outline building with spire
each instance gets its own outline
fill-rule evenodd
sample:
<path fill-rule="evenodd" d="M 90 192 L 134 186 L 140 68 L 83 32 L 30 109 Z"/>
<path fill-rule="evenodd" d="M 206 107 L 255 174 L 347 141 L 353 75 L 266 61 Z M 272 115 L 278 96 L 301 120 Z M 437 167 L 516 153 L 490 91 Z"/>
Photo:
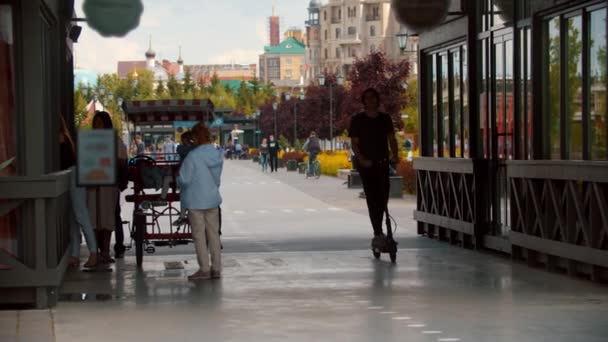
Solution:
<path fill-rule="evenodd" d="M 205 64 L 186 65 L 182 55 L 182 46 L 179 47 L 179 54 L 178 58 L 175 62 L 164 59 L 161 61 L 157 60 L 157 55 L 152 46 L 152 42 L 150 38 L 149 49 L 145 52 L 145 61 L 118 61 L 117 73 L 120 78 L 124 79 L 138 70 L 146 69 L 152 71 L 154 75 L 154 79 L 158 82 L 166 83 L 171 75 L 180 82 L 184 81 L 186 72 L 186 68 L 190 70 L 191 76 L 194 81 L 200 84 L 207 85 L 211 84 L 211 80 L 215 75 L 221 81 L 252 81 L 256 76 L 257 64 L 245 64 L 247 65 L 233 63 L 221 64 L 213 64 L 209 65 Z"/>

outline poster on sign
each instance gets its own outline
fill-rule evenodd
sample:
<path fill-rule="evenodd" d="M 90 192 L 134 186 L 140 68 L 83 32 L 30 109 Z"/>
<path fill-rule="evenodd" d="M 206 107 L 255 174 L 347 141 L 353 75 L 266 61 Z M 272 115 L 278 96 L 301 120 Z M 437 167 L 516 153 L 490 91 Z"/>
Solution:
<path fill-rule="evenodd" d="M 117 139 L 114 130 L 80 130 L 78 134 L 77 165 L 77 178 L 79 186 L 108 186 L 115 185 L 117 181 Z"/>
<path fill-rule="evenodd" d="M 174 141 L 181 144 L 181 138 L 182 134 L 186 132 L 191 130 L 198 122 L 199 121 L 174 121 L 173 125 L 174 127 Z"/>
<path fill-rule="evenodd" d="M 144 8 L 141 0 L 85 0 L 83 7 L 83 11 L 86 16 L 86 20 L 89 26 L 105 37 L 123 37 L 129 32 L 139 26 L 141 16 Z"/>
<path fill-rule="evenodd" d="M 402 24 L 410 30 L 417 32 L 422 32 L 433 28 L 442 23 L 447 16 L 450 3 L 450 0 L 392 0 L 392 7 L 394 8 L 395 18 Z"/>

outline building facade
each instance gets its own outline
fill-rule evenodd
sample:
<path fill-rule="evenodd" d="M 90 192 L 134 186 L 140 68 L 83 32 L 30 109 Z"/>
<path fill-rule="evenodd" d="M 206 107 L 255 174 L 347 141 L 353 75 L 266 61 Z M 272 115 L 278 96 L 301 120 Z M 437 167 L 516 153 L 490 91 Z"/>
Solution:
<path fill-rule="evenodd" d="M 271 83 L 276 87 L 282 89 L 288 89 L 301 85 L 303 80 L 305 63 L 305 48 L 304 44 L 292 37 L 283 41 L 278 45 L 265 47 L 265 52 L 260 57 L 260 80 L 266 83 Z"/>
<path fill-rule="evenodd" d="M 77 36 L 73 20 L 73 1 L 47 0 L 0 0 L 0 201 L 2 205 L 0 211 L 0 304 L 32 305 L 38 307 L 53 305 L 57 298 L 57 290 L 67 266 L 67 249 L 69 241 L 69 198 L 70 170 L 60 171 L 59 144 L 58 133 L 62 116 L 68 123 L 73 121 L 73 62 L 72 45 Z"/>
<path fill-rule="evenodd" d="M 220 64 L 198 65 L 194 64 L 186 65 L 181 53 L 181 47 L 178 59 L 174 62 L 168 60 L 156 61 L 156 53 L 152 48 L 151 42 L 150 46 L 145 55 L 146 61 L 119 61 L 117 65 L 117 73 L 120 78 L 125 79 L 131 74 L 137 70 L 144 69 L 149 70 L 154 73 L 155 80 L 160 80 L 165 84 L 169 76 L 174 76 L 179 82 L 184 80 L 186 67 L 190 70 L 194 81 L 204 85 L 210 85 L 213 77 L 215 76 L 221 81 L 233 81 L 231 80 L 250 81 L 256 77 L 257 64 L 251 64 L 246 65 L 238 64 Z"/>
<path fill-rule="evenodd" d="M 451 14 L 442 25 L 420 35 L 420 64 L 421 158 L 414 160 L 417 177 L 418 204 L 414 217 L 419 222 L 418 233 L 468 247 L 490 249 L 510 254 L 516 259 L 575 275 L 583 275 L 599 281 L 608 279 L 608 157 L 607 65 L 607 1 L 491 0 L 464 1 L 452 1 Z"/>
<path fill-rule="evenodd" d="M 379 50 L 385 52 L 389 60 L 395 61 L 409 59 L 413 66 L 413 70 L 417 70 L 416 63 L 417 38 L 411 39 L 408 46 L 403 51 L 399 48 L 397 34 L 402 31 L 402 27 L 396 20 L 393 14 L 390 0 L 331 0 L 323 6 L 319 0 L 312 0 L 309 5 L 309 17 L 306 22 L 307 32 L 307 50 L 306 81 L 314 80 L 322 72 L 329 72 L 346 74 L 357 58 L 363 58 L 372 51 Z"/>

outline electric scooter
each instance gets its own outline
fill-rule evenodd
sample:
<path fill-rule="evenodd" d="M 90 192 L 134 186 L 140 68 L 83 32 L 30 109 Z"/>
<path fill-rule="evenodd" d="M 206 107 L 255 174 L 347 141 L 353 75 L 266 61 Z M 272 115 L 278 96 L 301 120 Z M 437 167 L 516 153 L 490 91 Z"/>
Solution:
<path fill-rule="evenodd" d="M 386 217 L 386 223 L 387 233 L 385 238 L 381 245 L 376 246 L 372 245 L 372 252 L 375 259 L 380 259 L 382 253 L 388 254 L 392 263 L 396 263 L 397 249 L 398 243 L 395 241 L 393 233 L 394 233 L 393 226 L 392 218 L 389 213 L 388 208 L 388 200 L 387 204 L 384 210 L 384 214 Z M 391 165 L 392 171 L 394 173 L 396 173 L 393 165 Z M 389 194 L 385 197 L 388 198 Z M 396 227 L 396 221 L 395 224 Z"/>

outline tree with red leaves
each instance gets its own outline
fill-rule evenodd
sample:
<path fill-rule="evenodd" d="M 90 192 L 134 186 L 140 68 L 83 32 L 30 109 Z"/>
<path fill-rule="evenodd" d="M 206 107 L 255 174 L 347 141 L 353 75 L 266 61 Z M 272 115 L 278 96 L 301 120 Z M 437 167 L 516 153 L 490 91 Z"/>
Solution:
<path fill-rule="evenodd" d="M 402 129 L 401 112 L 408 102 L 404 87 L 409 75 L 410 69 L 410 64 L 406 60 L 395 63 L 389 61 L 381 50 L 369 54 L 366 58 L 357 60 L 346 77 L 346 87 L 338 85 L 336 75 L 331 73 L 325 73 L 325 87 L 314 83 L 305 88 L 305 101 L 293 98 L 288 101 L 284 100 L 280 102 L 276 111 L 277 137 L 282 135 L 293 142 L 294 122 L 294 105 L 297 101 L 297 138 L 301 141 L 309 136 L 311 131 L 316 131 L 318 136 L 323 139 L 330 139 L 330 84 L 333 84 L 334 128 L 333 137 L 338 136 L 349 128 L 351 116 L 364 110 L 360 100 L 364 90 L 371 87 L 375 88 L 381 95 L 382 110 L 390 114 L 397 129 Z M 263 136 L 267 137 L 274 132 L 274 111 L 271 105 L 277 98 L 270 98 L 265 104 L 260 107 L 261 113 L 260 122 Z"/>
<path fill-rule="evenodd" d="M 394 63 L 388 60 L 384 52 L 380 51 L 375 51 L 366 56 L 365 58 L 356 60 L 346 77 L 347 81 L 350 85 L 350 89 L 341 106 L 342 114 L 340 118 L 339 126 L 343 130 L 348 128 L 351 116 L 363 110 L 361 102 L 361 95 L 368 88 L 374 88 L 381 94 L 381 110 L 390 114 L 393 119 L 396 129 L 401 129 L 403 124 L 400 117 L 401 112 L 408 102 L 403 85 L 407 82 L 411 67 L 408 61 L 404 60 Z"/>

